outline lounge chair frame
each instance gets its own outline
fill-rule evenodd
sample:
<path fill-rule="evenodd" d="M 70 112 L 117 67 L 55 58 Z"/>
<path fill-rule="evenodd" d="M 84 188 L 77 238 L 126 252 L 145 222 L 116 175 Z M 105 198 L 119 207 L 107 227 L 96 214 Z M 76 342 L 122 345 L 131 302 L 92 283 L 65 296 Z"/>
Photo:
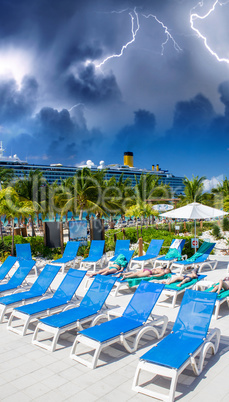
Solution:
<path fill-rule="evenodd" d="M 133 269 L 132 266 L 134 264 L 139 265 L 141 270 L 142 269 L 143 269 L 145 265 L 150 264 L 154 267 L 155 261 L 158 257 L 158 255 L 162 247 L 164 240 L 161 240 L 153 239 L 150 244 L 148 250 L 150 247 L 152 242 L 154 242 L 157 247 L 156 246 L 157 252 L 157 256 L 156 254 L 153 258 L 152 256 L 148 258 L 147 257 L 147 253 L 151 254 L 150 251 L 147 250 L 145 255 L 140 257 L 136 257 L 132 259 L 129 270 Z"/>
<path fill-rule="evenodd" d="M 210 268 L 210 270 L 215 270 L 216 266 L 217 266 L 218 262 L 217 260 L 209 260 L 209 259 L 203 262 L 197 262 L 191 263 L 187 265 L 191 268 L 195 268 L 198 264 L 199 268 L 198 270 L 199 274 L 204 268 Z M 180 264 L 177 262 L 173 262 L 171 266 L 171 269 L 176 268 L 180 268 L 179 274 L 181 274 L 185 271 L 186 267 L 185 265 Z"/>
<path fill-rule="evenodd" d="M 77 250 L 76 255 L 74 258 L 70 259 L 69 260 L 65 262 L 61 262 L 61 260 L 65 259 L 64 258 L 68 259 L 70 257 L 65 257 L 65 250 L 64 252 L 63 257 L 57 260 L 52 261 L 51 264 L 54 265 L 60 265 L 61 267 L 61 271 L 64 275 L 65 269 L 67 267 L 72 266 L 73 269 L 75 269 L 75 265 L 77 264 L 78 256 L 77 256 L 79 245 L 80 247 L 80 242 L 78 241 L 69 241 L 67 244 L 65 249 L 67 252 L 68 243 L 70 247 L 69 248 L 71 247 L 70 244 L 73 243 L 76 245 Z M 59 260 L 60 262 L 58 262 Z"/>
<path fill-rule="evenodd" d="M 92 323 L 89 325 L 93 326 L 97 321 L 99 314 L 104 314 L 104 312 L 107 308 L 105 301 L 109 294 L 112 287 L 114 283 L 115 279 L 110 277 L 109 280 L 110 284 L 107 289 L 105 293 L 105 297 L 102 305 L 99 310 L 95 311 L 91 310 L 91 314 L 87 314 L 84 318 L 78 319 L 66 325 L 61 327 L 53 326 L 47 324 L 41 321 L 38 324 L 36 328 L 33 336 L 32 343 L 45 349 L 53 352 L 56 348 L 57 343 L 60 336 L 62 334 L 73 329 L 78 330 L 83 330 L 83 325 L 87 323 Z M 38 340 L 39 332 L 46 332 L 52 335 L 52 340 L 51 345 L 45 343 L 41 340 Z M 68 305 L 67 307 L 63 309 L 63 312 L 68 310 L 72 308 L 72 305 Z M 98 280 L 101 281 L 106 280 L 106 277 L 101 277 L 103 278 Z M 96 284 L 96 277 L 91 286 L 92 288 L 94 283 Z M 90 287 L 88 291 L 85 296 L 88 299 L 87 293 L 90 293 Z M 79 310 L 80 308 L 81 303 L 80 303 L 79 307 L 75 307 Z M 84 298 L 80 301 L 83 302 Z"/>
<path fill-rule="evenodd" d="M 97 366 L 98 359 L 100 354 L 103 349 L 115 343 L 119 342 L 123 345 L 127 352 L 132 353 L 137 350 L 139 342 L 145 333 L 152 332 L 158 339 L 164 335 L 167 325 L 169 319 L 165 316 L 156 316 L 152 315 L 152 311 L 163 289 L 164 285 L 151 283 L 143 281 L 134 294 L 124 311 L 120 314 L 120 309 L 112 310 L 108 312 L 106 316 L 102 315 L 98 316 L 96 323 L 105 318 L 110 322 L 101 323 L 101 326 L 96 328 L 90 332 L 90 330 L 83 331 L 79 334 L 77 336 L 73 345 L 70 357 L 75 360 L 93 369 Z M 81 351 L 77 354 L 76 349 L 79 344 L 89 347 L 93 353 L 91 362 L 83 357 Z M 111 316 L 116 317 L 114 320 L 110 320 Z M 129 338 L 134 337 L 134 339 Z"/>
<path fill-rule="evenodd" d="M 127 266 L 126 267 L 122 272 L 127 272 L 129 270 L 129 266 L 132 260 L 132 257 L 134 253 L 134 250 L 123 250 L 122 254 L 124 254 L 128 262 Z M 116 281 L 112 290 L 113 297 L 114 296 L 116 296 L 119 289 L 118 288 L 120 282 L 118 281 Z M 89 289 L 88 288 L 93 278 L 89 277 L 88 276 L 85 282 L 85 289 Z M 119 274 L 111 274 L 111 276 L 116 276 Z M 109 268 L 109 263 L 108 266 Z M 113 290 L 114 288 L 114 292 Z M 118 280 L 118 277 L 117 278 Z"/>
<path fill-rule="evenodd" d="M 141 339 L 145 334 L 149 332 L 153 332 L 153 334 L 157 339 L 162 338 L 164 334 L 167 326 L 168 320 L 167 316 L 163 316 L 155 319 L 153 315 L 150 321 L 149 319 L 144 325 L 139 328 L 133 330 L 102 343 L 91 339 L 81 334 L 78 334 L 75 340 L 71 351 L 70 358 L 81 363 L 86 366 L 92 369 L 96 368 L 100 354 L 103 349 L 117 342 L 121 343 L 123 345 L 127 352 L 132 353 L 136 351 L 139 343 Z M 82 344 L 91 348 L 94 350 L 94 353 L 91 361 L 84 359 L 83 357 L 76 354 L 77 344 Z M 97 321 L 98 324 L 98 320 L 105 317 L 101 315 Z M 133 341 L 128 338 L 135 336 Z M 94 322 L 91 326 L 95 325 Z M 162 325 L 162 328 L 158 327 Z"/>
<path fill-rule="evenodd" d="M 102 257 L 95 259 L 97 260 L 88 261 L 88 259 L 89 257 L 86 258 L 80 262 L 80 269 L 84 269 L 92 268 L 92 271 L 95 272 L 96 272 L 96 266 L 99 265 L 101 269 L 106 259 L 106 255 L 104 254 L 100 256 Z M 96 240 L 92 240 L 91 247 L 89 252 L 89 256 L 90 256 L 90 252 L 92 247 L 94 247 L 94 244 L 96 244 Z M 105 246 L 105 241 L 101 241 L 103 240 L 99 241 L 101 245 L 101 242 L 103 242 L 103 249 Z M 93 259 L 93 254 L 92 257 Z M 95 243 L 93 243 L 94 241 Z"/>
<path fill-rule="evenodd" d="M 212 317 L 213 319 L 217 320 L 219 315 L 220 306 L 224 303 L 227 302 L 228 307 L 229 309 L 229 296 L 227 296 L 221 299 L 216 299 L 214 311 Z M 213 285 L 215 282 L 206 280 L 207 281 L 203 280 L 202 282 L 201 280 L 199 284 L 198 282 L 194 285 L 193 289 L 198 290 L 203 290 Z"/>
<path fill-rule="evenodd" d="M 171 264 L 177 260 L 178 259 L 162 259 L 167 255 L 161 255 L 158 259 L 158 256 L 154 261 L 154 268 L 158 267 L 156 266 L 167 265 L 165 266 L 170 267 Z M 180 253 L 181 253 L 185 243 L 185 238 L 183 241 L 182 239 L 178 248 L 179 251 L 180 249 Z M 171 249 L 171 245 L 172 246 L 176 239 L 174 239 L 171 244 L 169 250 Z M 184 255 L 183 254 L 182 258 L 186 258 L 188 256 Z"/>
<path fill-rule="evenodd" d="M 175 395 L 176 387 L 179 375 L 183 372 L 186 367 L 190 365 L 197 376 L 202 372 L 205 358 L 208 351 L 210 350 L 212 354 L 216 353 L 218 349 L 220 340 L 220 330 L 216 328 L 210 331 L 207 336 L 203 343 L 184 363 L 178 370 L 157 364 L 155 364 L 142 360 L 138 364 L 137 369 L 135 374 L 132 388 L 133 390 L 158 399 L 162 400 L 166 402 L 173 402 Z M 141 371 L 146 371 L 151 373 L 157 375 L 163 376 L 171 379 L 171 382 L 168 395 L 166 395 L 157 391 L 150 390 L 143 386 L 139 384 L 140 376 Z M 158 346 L 156 344 L 154 347 Z"/>
<path fill-rule="evenodd" d="M 162 292 L 162 295 L 167 297 L 172 299 L 170 303 L 167 299 L 167 301 L 160 301 L 159 299 L 158 305 L 161 306 L 165 307 L 174 308 L 176 307 L 177 297 L 185 292 L 186 289 L 194 289 L 198 281 L 202 280 L 207 276 L 203 275 L 200 275 L 198 280 L 196 283 L 192 284 L 189 287 L 188 285 L 184 288 L 179 290 L 175 289 L 172 289 L 164 288 Z"/>
<path fill-rule="evenodd" d="M 34 321 L 38 320 L 39 318 L 51 315 L 55 313 L 63 311 L 67 307 L 76 307 L 80 302 L 76 295 L 76 292 L 83 278 L 83 275 L 82 278 L 75 290 L 75 292 L 71 300 L 63 302 L 63 300 L 59 299 L 59 304 L 54 307 L 47 307 L 46 309 L 42 309 L 36 313 L 27 314 L 21 311 L 14 309 L 11 314 L 7 325 L 7 329 L 18 334 L 19 335 L 24 336 L 28 329 L 29 324 Z M 59 287 L 52 297 L 46 296 L 42 297 L 42 301 L 48 300 L 47 301 L 55 299 L 55 294 L 61 287 L 63 282 L 66 280 L 66 275 L 65 278 L 61 283 Z M 18 320 L 22 321 L 21 325 L 14 326 L 15 320 L 18 324 Z M 69 271 L 67 272 L 73 271 L 73 269 Z M 81 271 L 76 271 L 79 272 Z"/>
<path fill-rule="evenodd" d="M 50 326 L 41 322 L 39 322 L 35 330 L 32 341 L 33 344 L 41 347 L 52 352 L 55 351 L 58 340 L 61 334 L 65 333 L 67 331 L 74 329 L 77 331 L 83 330 L 83 325 L 86 324 L 91 323 L 90 326 L 96 325 L 94 323 L 94 318 L 97 318 L 97 313 L 94 314 L 81 320 L 78 320 L 71 324 L 66 327 L 59 328 L 53 327 Z M 53 339 L 51 343 L 51 345 L 44 343 L 40 340 L 38 340 L 39 332 L 42 332 L 40 331 L 44 331 L 52 335 Z M 66 308 L 62 310 L 64 311 L 68 310 Z"/>
<path fill-rule="evenodd" d="M 60 266 L 54 266 L 53 268 L 55 269 L 53 275 L 52 279 L 49 285 L 47 291 L 46 289 L 42 295 L 41 291 L 40 294 L 34 295 L 31 294 L 29 298 L 24 297 L 26 298 L 23 299 L 23 295 L 20 300 L 13 302 L 9 304 L 5 304 L 1 302 L 1 297 L 0 300 L 0 323 L 2 323 L 5 315 L 8 311 L 18 306 L 24 305 L 29 303 L 32 301 L 34 302 L 43 299 L 45 295 L 46 296 L 47 296 L 53 293 L 50 287 L 51 284 L 58 272 L 60 268 Z M 39 277 L 38 277 L 32 286 L 28 286 L 20 288 L 13 292 L 12 296 L 18 293 L 24 293 L 29 292 L 39 279 Z M 51 266 L 48 263 L 47 266 Z"/>

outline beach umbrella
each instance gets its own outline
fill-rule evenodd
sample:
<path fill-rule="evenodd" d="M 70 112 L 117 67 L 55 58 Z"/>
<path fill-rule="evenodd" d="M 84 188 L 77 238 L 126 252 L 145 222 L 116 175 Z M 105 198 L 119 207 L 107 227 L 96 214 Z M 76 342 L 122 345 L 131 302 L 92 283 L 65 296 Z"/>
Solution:
<path fill-rule="evenodd" d="M 175 209 L 172 210 L 161 214 L 160 216 L 176 219 L 190 219 L 194 220 L 195 226 L 195 240 L 196 238 L 196 219 L 210 219 L 218 217 L 221 217 L 227 214 L 227 212 L 214 208 L 195 202 L 191 203 L 186 205 L 186 206 Z M 195 253 L 196 251 L 196 246 L 195 248 Z"/>

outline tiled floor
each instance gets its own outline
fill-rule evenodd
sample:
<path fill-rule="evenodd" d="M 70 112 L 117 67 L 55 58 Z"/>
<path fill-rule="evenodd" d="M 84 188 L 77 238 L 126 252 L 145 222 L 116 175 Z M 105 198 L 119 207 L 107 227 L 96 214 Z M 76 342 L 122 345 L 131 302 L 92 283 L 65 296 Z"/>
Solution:
<path fill-rule="evenodd" d="M 116 401 L 151 401 L 155 399 L 137 393 L 131 390 L 132 383 L 139 357 L 151 347 L 155 339 L 141 341 L 141 348 L 135 353 L 130 355 L 126 353 L 124 348 L 117 344 L 112 347 L 107 348 L 101 356 L 106 363 L 92 370 L 74 361 L 69 358 L 72 343 L 75 336 L 74 331 L 62 338 L 57 350 L 52 353 L 32 345 L 32 331 L 23 338 L 7 330 L 6 321 L 0 325 L 0 400 L 5 402 L 50 401 L 99 401 L 103 402 Z M 205 400 L 209 402 L 227 402 L 229 392 L 229 382 L 227 378 L 229 374 L 229 311 L 226 303 L 221 306 L 220 317 L 217 321 L 212 320 L 211 327 L 219 327 L 222 333 L 219 351 L 216 355 L 208 359 L 208 363 L 199 377 L 195 377 L 190 369 L 186 370 L 180 377 L 176 395 L 177 400 L 201 402 Z M 171 309 L 156 305 L 154 313 L 160 315 L 168 315 L 169 323 L 166 334 L 170 332 L 179 308 Z M 123 292 L 121 296 L 115 297 L 109 295 L 108 304 L 112 306 L 125 306 L 133 293 L 129 290 Z M 219 262 L 217 269 L 213 271 L 207 272 L 208 279 L 216 280 L 225 276 L 227 263 Z M 55 288 L 63 277 L 60 273 L 54 283 Z M 83 282 L 78 293 L 82 296 L 85 292 Z"/>

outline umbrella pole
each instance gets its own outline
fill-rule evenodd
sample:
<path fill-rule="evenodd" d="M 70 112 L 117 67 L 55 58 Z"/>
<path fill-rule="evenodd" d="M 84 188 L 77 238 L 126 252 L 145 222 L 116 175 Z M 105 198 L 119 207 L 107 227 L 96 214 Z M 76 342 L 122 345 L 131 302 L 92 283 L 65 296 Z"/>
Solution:
<path fill-rule="evenodd" d="M 194 221 L 194 225 L 195 239 L 195 254 L 196 252 L 196 248 L 197 250 L 196 245 L 196 218 Z"/>

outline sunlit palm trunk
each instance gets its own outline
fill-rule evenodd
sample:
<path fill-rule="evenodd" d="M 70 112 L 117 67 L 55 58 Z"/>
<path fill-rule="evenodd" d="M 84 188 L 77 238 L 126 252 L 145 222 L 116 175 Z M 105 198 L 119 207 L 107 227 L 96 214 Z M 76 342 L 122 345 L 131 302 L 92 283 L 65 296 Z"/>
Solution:
<path fill-rule="evenodd" d="M 14 256 L 14 218 L 12 218 L 12 240 L 11 251 L 11 255 Z"/>
<path fill-rule="evenodd" d="M 0 228 L 1 238 L 3 242 L 3 237 L 2 224 L 1 215 L 0 217 Z"/>
<path fill-rule="evenodd" d="M 32 217 L 31 216 L 31 220 L 32 232 L 32 237 L 34 237 L 35 236 L 36 237 L 35 229 L 34 228 L 34 221 Z"/>

